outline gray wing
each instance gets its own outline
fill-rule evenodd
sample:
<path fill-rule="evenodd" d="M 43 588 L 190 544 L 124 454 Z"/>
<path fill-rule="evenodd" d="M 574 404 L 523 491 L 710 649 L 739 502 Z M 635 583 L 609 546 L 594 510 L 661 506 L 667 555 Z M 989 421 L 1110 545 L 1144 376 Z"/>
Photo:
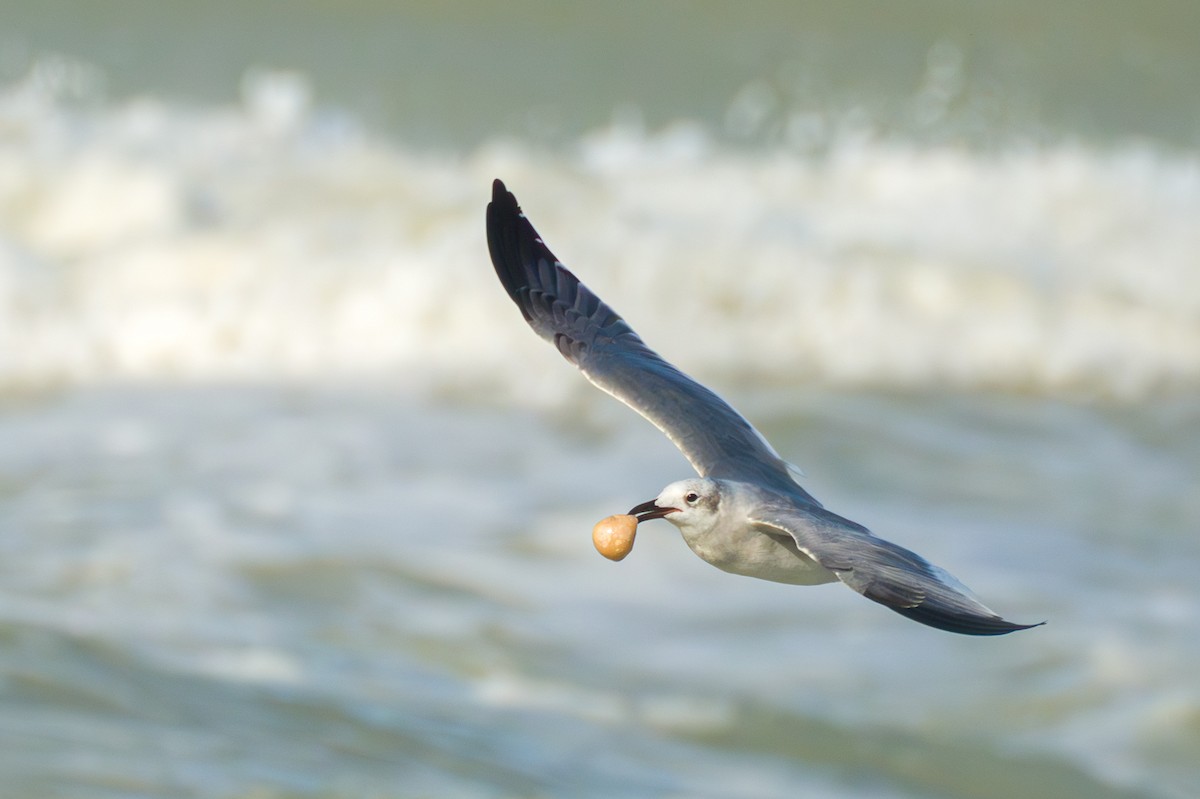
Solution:
<path fill-rule="evenodd" d="M 951 632 L 979 636 L 1000 635 L 1036 626 L 1011 623 L 978 601 L 964 585 L 947 572 L 907 549 L 875 536 L 864 527 L 823 509 L 796 509 L 767 507 L 751 522 L 768 533 L 791 536 L 800 550 L 834 573 L 841 581 L 866 597 L 920 623 Z"/>
<path fill-rule="evenodd" d="M 568 271 L 548 249 L 502 182 L 496 179 L 487 212 L 487 230 L 490 255 L 500 281 L 536 333 L 553 344 L 566 359 L 578 367 L 592 383 L 628 405 L 658 427 L 679 448 L 700 475 L 760 483 L 817 507 L 821 505 L 792 479 L 788 465 L 741 415 L 714 393 L 687 376 L 647 347 L 627 323 Z"/>

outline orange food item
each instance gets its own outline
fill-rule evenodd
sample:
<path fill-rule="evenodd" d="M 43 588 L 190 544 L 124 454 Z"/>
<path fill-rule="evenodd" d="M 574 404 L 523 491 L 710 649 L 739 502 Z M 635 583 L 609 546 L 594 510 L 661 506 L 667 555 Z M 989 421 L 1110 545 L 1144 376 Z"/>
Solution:
<path fill-rule="evenodd" d="M 596 523 L 592 532 L 594 546 L 601 555 L 613 561 L 618 561 L 626 557 L 633 548 L 638 522 L 637 518 L 630 515 L 621 514 L 607 517 Z"/>

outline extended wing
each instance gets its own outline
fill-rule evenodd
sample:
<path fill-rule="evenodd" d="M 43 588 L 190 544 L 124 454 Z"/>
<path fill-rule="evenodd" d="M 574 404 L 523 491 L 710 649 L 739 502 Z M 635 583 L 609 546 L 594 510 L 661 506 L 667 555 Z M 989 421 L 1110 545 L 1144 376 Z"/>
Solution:
<path fill-rule="evenodd" d="M 770 534 L 784 534 L 792 538 L 800 550 L 834 573 L 844 583 L 866 597 L 918 622 L 947 631 L 971 635 L 1000 635 L 1040 625 L 1022 625 L 1007 621 L 977 600 L 964 585 L 947 572 L 907 549 L 873 535 L 864 527 L 822 509 L 809 511 L 782 507 L 767 507 L 751 522 Z"/>
<path fill-rule="evenodd" d="M 593 384 L 625 403 L 657 426 L 679 448 L 700 475 L 752 482 L 769 486 L 819 508 L 820 504 L 791 478 L 788 465 L 741 415 L 714 393 L 687 376 L 647 347 L 627 323 L 568 271 L 548 249 L 502 182 L 496 179 L 487 212 L 487 230 L 490 255 L 500 281 L 536 333 L 553 344 L 566 359 L 577 366 Z"/>

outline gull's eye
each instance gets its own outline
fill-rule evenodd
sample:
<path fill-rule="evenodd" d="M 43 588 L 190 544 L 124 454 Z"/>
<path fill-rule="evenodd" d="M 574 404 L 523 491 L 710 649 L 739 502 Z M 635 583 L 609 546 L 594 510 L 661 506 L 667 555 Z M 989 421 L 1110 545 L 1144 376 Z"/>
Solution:
<path fill-rule="evenodd" d="M 688 492 L 685 496 L 685 501 L 690 504 L 694 504 L 700 498 L 698 493 L 694 492 Z"/>

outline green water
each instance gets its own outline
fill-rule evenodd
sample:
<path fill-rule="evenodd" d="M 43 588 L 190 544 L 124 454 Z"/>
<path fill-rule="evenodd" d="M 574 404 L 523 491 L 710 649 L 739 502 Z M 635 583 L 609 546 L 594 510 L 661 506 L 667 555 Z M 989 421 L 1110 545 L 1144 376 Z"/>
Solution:
<path fill-rule="evenodd" d="M 1067 136 L 1108 141 L 1143 137 L 1180 147 L 1194 147 L 1200 138 L 1200 102 L 1194 88 L 1200 76 L 1200 7 L 1188 2 L 951 3 L 722 2 L 486 3 L 458 0 L 436 3 L 342 2 L 179 3 L 124 0 L 102 3 L 0 3 L 5 26 L 0 35 L 0 74 L 19 75 L 35 57 L 56 52 L 100 67 L 104 90 L 115 96 L 138 94 L 209 101 L 229 100 L 249 68 L 296 69 L 311 78 L 318 101 L 351 111 L 356 117 L 428 146 L 469 147 L 502 133 L 559 143 L 609 122 L 615 113 L 637 112 L 652 127 L 687 118 L 758 141 L 777 139 L 789 113 L 830 113 L 890 134 L 984 145 Z M 745 101 L 760 125 L 729 119 L 730 104 L 746 90 Z"/>
<path fill-rule="evenodd" d="M 1192 799 L 1200 782 L 1200 548 L 1200 407 L 1199 5 L 1187 3 L 338 3 L 0 3 L 0 796 L 18 799 L 412 797 L 743 797 Z M 926 630 L 836 585 L 800 589 L 730 576 L 694 558 L 667 523 L 648 524 L 629 559 L 613 565 L 592 551 L 590 525 L 689 474 L 686 462 L 654 428 L 590 386 L 525 327 L 488 265 L 482 216 L 492 178 L 504 177 L 556 252 L 666 356 L 734 402 L 806 476 L 803 485 L 828 506 L 950 569 L 1006 617 L 1047 626 L 993 641 Z"/>

